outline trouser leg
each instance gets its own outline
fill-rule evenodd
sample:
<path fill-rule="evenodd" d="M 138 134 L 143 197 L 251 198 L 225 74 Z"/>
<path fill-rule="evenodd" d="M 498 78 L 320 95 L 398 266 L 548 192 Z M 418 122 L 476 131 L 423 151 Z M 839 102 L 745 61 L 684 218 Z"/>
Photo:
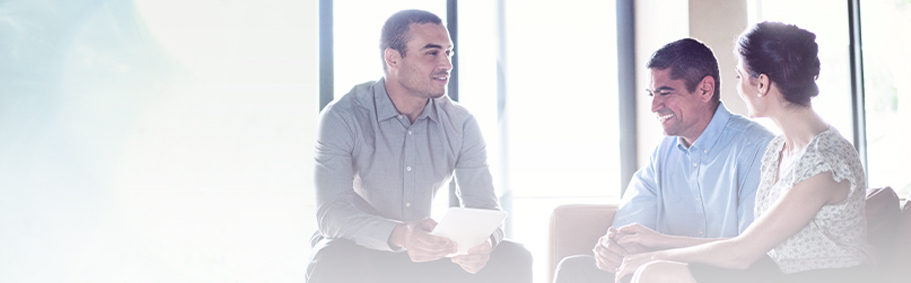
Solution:
<path fill-rule="evenodd" d="M 347 282 L 376 282 L 380 275 L 367 249 L 346 240 L 328 239 L 321 239 L 313 247 L 309 264 L 307 268 L 306 278 L 308 283 Z"/>
<path fill-rule="evenodd" d="M 476 275 L 478 281 L 466 281 L 469 282 L 476 282 L 531 283 L 533 271 L 532 267 L 533 259 L 531 254 L 522 244 L 504 239 L 493 251 L 490 259 L 486 266 L 479 272 Z"/>
<path fill-rule="evenodd" d="M 614 273 L 612 273 L 598 269 L 594 256 L 586 255 L 578 255 L 564 258 L 558 265 L 554 277 L 554 283 L 571 283 L 604 282 L 614 282 Z"/>
<path fill-rule="evenodd" d="M 308 283 L 337 282 L 467 282 L 528 283 L 532 282 L 532 262 L 531 255 L 522 245 L 509 241 L 504 241 L 492 252 L 490 261 L 478 274 L 470 274 L 447 258 L 429 262 L 417 263 L 412 262 L 406 253 L 396 253 L 372 250 L 359 246 L 348 240 L 332 239 L 323 239 L 315 246 L 307 272 Z"/>

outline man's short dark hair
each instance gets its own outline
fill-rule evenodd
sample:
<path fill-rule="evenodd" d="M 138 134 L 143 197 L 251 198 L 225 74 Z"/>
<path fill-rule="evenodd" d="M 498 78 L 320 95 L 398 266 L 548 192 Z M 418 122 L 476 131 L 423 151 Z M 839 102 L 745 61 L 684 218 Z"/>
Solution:
<path fill-rule="evenodd" d="M 710 48 L 698 40 L 691 38 L 685 38 L 667 44 L 652 54 L 646 68 L 664 70 L 671 67 L 670 78 L 675 80 L 680 79 L 684 80 L 687 90 L 691 93 L 695 91 L 697 86 L 705 76 L 711 76 L 715 81 L 715 88 L 713 96 L 713 101 L 720 101 L 720 79 L 718 63 L 716 58 Z"/>
<path fill-rule="evenodd" d="M 381 58 L 382 59 L 384 71 L 386 67 L 384 54 L 387 47 L 398 51 L 402 57 L 406 57 L 407 48 L 407 44 L 411 39 L 409 28 L 412 23 L 421 24 L 430 23 L 442 25 L 441 19 L 433 13 L 421 10 L 404 10 L 395 13 L 387 19 L 382 28 L 380 42 Z"/>

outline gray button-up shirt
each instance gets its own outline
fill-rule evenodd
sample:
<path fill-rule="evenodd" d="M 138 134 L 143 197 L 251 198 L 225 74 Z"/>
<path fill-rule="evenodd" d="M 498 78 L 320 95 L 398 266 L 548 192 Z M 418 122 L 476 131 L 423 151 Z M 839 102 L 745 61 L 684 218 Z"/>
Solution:
<path fill-rule="evenodd" d="M 397 223 L 414 221 L 430 217 L 432 200 L 441 187 L 447 184 L 455 174 L 462 206 L 468 207 L 500 210 L 487 163 L 486 146 L 475 118 L 463 107 L 451 101 L 447 96 L 430 100 L 413 124 L 396 110 L 385 89 L 384 79 L 355 86 L 349 93 L 327 105 L 321 113 L 316 150 L 315 178 L 317 201 L 317 219 L 320 231 L 327 238 L 344 238 L 371 249 L 393 251 L 387 241 Z M 502 229 L 497 229 L 491 237 L 495 246 L 502 238 Z"/>

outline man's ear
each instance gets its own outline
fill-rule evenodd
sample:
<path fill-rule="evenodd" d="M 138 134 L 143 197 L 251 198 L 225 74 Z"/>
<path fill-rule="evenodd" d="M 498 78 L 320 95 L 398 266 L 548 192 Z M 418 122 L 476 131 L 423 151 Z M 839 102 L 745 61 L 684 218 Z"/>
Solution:
<path fill-rule="evenodd" d="M 384 51 L 384 57 L 386 65 L 391 69 L 394 69 L 398 67 L 398 62 L 400 62 L 401 58 L 401 57 L 400 53 L 396 50 L 391 48 L 386 48 Z"/>
<path fill-rule="evenodd" d="M 710 76 L 705 76 L 696 87 L 696 93 L 700 95 L 701 99 L 705 102 L 711 100 L 715 92 L 715 79 Z"/>

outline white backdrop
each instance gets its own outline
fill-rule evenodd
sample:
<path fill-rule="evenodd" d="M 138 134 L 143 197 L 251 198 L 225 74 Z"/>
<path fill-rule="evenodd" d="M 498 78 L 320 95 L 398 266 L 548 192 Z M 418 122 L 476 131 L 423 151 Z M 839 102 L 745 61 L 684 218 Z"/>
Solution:
<path fill-rule="evenodd" d="M 10 0 L 0 2 L 0 233 L 0 282 L 303 282 L 309 247 L 308 238 L 315 229 L 311 165 L 318 104 L 317 1 L 270 0 L 266 1 L 222 1 Z"/>

